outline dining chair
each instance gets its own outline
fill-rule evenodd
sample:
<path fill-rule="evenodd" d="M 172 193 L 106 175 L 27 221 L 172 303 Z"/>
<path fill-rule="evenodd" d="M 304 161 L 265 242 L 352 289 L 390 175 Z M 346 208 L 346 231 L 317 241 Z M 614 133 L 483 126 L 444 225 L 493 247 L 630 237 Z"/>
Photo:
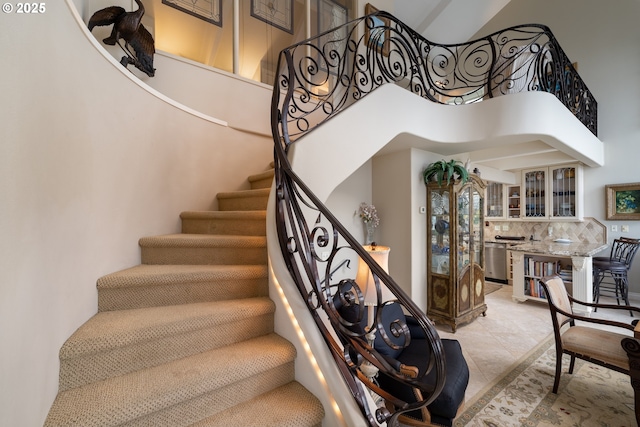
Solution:
<path fill-rule="evenodd" d="M 581 359 L 630 376 L 630 380 L 633 388 L 636 402 L 635 408 L 636 420 L 640 426 L 640 340 L 634 338 L 633 334 L 635 322 L 629 324 L 615 321 L 582 316 L 575 313 L 572 308 L 572 304 L 578 304 L 593 308 L 603 308 L 617 310 L 629 310 L 633 312 L 640 312 L 640 308 L 631 306 L 589 303 L 574 299 L 568 292 L 562 279 L 556 275 L 544 277 L 539 280 L 550 309 L 555 338 L 556 356 L 555 378 L 552 392 L 557 394 L 561 375 L 563 354 L 570 355 L 569 374 L 573 374 L 576 358 Z"/>
<path fill-rule="evenodd" d="M 640 312 L 640 308 L 626 306 L 589 303 L 576 300 L 569 295 L 562 279 L 558 275 L 541 278 L 540 283 L 544 291 L 551 313 L 556 346 L 556 371 L 553 392 L 557 394 L 562 365 L 562 355 L 567 354 L 572 356 L 568 373 L 572 374 L 576 357 L 624 373 L 629 374 L 629 365 L 628 358 L 620 344 L 623 338 L 630 335 L 622 330 L 634 331 L 634 325 L 614 321 L 582 316 L 574 313 L 571 305 L 575 303 L 595 308 L 605 308 L 622 309 Z M 619 328 L 617 332 L 594 327 L 594 323 Z M 576 325 L 576 319 L 587 324 Z M 562 329 L 565 324 L 570 324 L 566 331 Z"/>

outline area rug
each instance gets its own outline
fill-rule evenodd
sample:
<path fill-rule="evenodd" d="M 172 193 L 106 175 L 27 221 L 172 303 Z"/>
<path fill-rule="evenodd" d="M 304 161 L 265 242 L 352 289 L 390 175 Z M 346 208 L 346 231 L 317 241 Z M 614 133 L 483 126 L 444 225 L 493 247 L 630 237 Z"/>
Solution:
<path fill-rule="evenodd" d="M 454 427 L 512 427 L 533 426 L 537 427 L 550 426 L 575 427 L 617 427 L 636 426 L 633 398 L 633 390 L 628 376 L 616 372 L 593 364 L 577 360 L 573 375 L 568 374 L 569 357 L 565 356 L 563 363 L 563 373 L 557 395 L 552 392 L 555 368 L 555 345 L 552 335 L 526 356 L 502 377 L 479 393 L 466 405 L 466 409 L 454 422 Z"/>

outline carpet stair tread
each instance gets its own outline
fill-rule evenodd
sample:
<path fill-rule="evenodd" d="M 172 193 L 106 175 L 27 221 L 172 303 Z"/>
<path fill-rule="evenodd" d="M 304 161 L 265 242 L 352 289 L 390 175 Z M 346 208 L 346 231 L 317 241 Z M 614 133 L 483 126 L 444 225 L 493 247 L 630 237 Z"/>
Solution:
<path fill-rule="evenodd" d="M 60 352 L 60 359 L 79 357 L 84 354 L 94 354 L 115 347 L 123 347 L 143 341 L 150 341 L 164 337 L 237 321 L 245 318 L 274 313 L 275 309 L 273 301 L 265 297 L 225 301 L 221 301 L 127 310 L 122 310 L 98 313 L 76 330 L 62 346 Z"/>
<path fill-rule="evenodd" d="M 60 370 L 59 387 L 62 391 L 162 364 L 198 353 L 244 341 L 272 333 L 274 329 L 273 316 L 275 306 L 269 298 L 252 299 L 182 305 L 173 310 L 169 307 L 114 311 L 98 313 L 77 330 L 63 345 L 60 351 Z"/>
<path fill-rule="evenodd" d="M 168 264 L 191 265 L 197 264 L 214 265 L 227 265 L 266 264 L 267 259 L 266 246 L 266 236 L 211 235 L 207 234 L 172 234 L 159 236 L 144 237 L 139 240 L 142 264 Z"/>
<path fill-rule="evenodd" d="M 275 175 L 275 169 L 271 169 L 264 172 L 257 174 L 252 175 L 248 177 L 248 181 L 249 181 L 252 189 L 263 188 L 271 188 L 273 179 Z"/>
<path fill-rule="evenodd" d="M 196 425 L 321 427 L 324 411 L 321 402 L 295 380 L 296 346 L 274 333 L 275 304 L 269 297 L 269 275 L 266 241 L 266 208 L 274 176 L 273 169 L 248 177 L 251 189 L 217 194 L 218 211 L 186 211 L 181 214 L 182 233 L 139 238 L 142 264 L 100 277 L 97 282 L 99 312 L 77 329 L 60 349 L 59 391 L 43 426 L 101 426 L 142 427 L 157 426 L 186 427 Z"/>
<path fill-rule="evenodd" d="M 260 236 L 217 235 L 208 235 L 179 233 L 177 234 L 172 234 L 144 237 L 139 240 L 139 244 L 143 247 L 156 247 L 160 248 L 177 247 L 181 248 L 198 247 L 219 247 L 238 248 L 261 247 L 266 245 L 266 237 Z"/>
<path fill-rule="evenodd" d="M 220 192 L 215 196 L 219 199 L 233 199 L 237 198 L 260 197 L 269 196 L 270 192 L 270 188 L 258 188 L 260 189 L 239 190 L 227 192 Z"/>
<path fill-rule="evenodd" d="M 260 188 L 258 189 L 242 190 L 230 192 L 222 192 L 217 194 L 218 205 L 219 211 L 231 211 L 254 210 L 262 210 L 266 209 L 267 204 L 270 192 L 270 188 Z"/>
<path fill-rule="evenodd" d="M 79 425 L 84 427 L 97 426 L 115 426 L 172 407 L 233 383 L 259 376 L 263 372 L 291 363 L 295 357 L 295 347 L 284 339 L 274 334 L 265 336 L 190 356 L 161 365 L 78 387 L 59 393 L 49 413 L 45 426 Z"/>
<path fill-rule="evenodd" d="M 311 427 L 320 426 L 324 417 L 324 410 L 321 402 L 300 384 L 294 381 L 257 397 L 249 401 L 226 410 L 192 425 L 190 427 L 215 427 L 232 426 L 255 427 L 271 426 L 286 427 Z"/>
<path fill-rule="evenodd" d="M 268 270 L 267 265 L 149 265 L 143 264 L 101 277 L 97 282 L 99 311 L 122 310 L 158 306 L 163 306 L 211 301 L 218 301 L 268 296 Z"/>
<path fill-rule="evenodd" d="M 266 235 L 266 210 L 257 210 L 235 211 L 231 210 L 229 211 L 187 211 L 179 214 L 182 221 L 182 233 L 193 234 L 245 235 L 263 236 Z"/>
<path fill-rule="evenodd" d="M 103 276 L 97 282 L 97 289 L 144 286 L 155 286 L 199 282 L 210 282 L 218 280 L 233 279 L 238 280 L 262 278 L 267 278 L 267 267 L 263 265 L 140 265 Z"/>

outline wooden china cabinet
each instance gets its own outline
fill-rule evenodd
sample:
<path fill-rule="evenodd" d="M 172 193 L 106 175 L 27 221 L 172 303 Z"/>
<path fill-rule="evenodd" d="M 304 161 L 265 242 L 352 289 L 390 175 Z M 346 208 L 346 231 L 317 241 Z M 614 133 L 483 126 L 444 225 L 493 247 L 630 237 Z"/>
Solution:
<path fill-rule="evenodd" d="M 472 321 L 481 314 L 486 315 L 484 288 L 484 190 L 486 186 L 482 180 L 475 175 L 470 175 L 468 181 L 464 184 L 459 181 L 446 185 L 439 186 L 437 182 L 429 182 L 427 186 L 427 315 L 434 321 L 450 325 L 454 333 L 458 325 Z"/>

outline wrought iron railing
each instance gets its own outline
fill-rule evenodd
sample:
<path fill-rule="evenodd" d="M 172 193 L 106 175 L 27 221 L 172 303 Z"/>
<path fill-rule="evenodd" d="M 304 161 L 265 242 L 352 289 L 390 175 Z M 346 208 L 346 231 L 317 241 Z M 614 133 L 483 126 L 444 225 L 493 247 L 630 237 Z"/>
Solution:
<path fill-rule="evenodd" d="M 595 134 L 597 130 L 597 103 L 547 27 L 536 25 L 525 25 L 511 28 L 469 43 L 449 45 L 431 43 L 389 14 L 380 12 L 359 19 L 287 48 L 280 53 L 272 101 L 272 130 L 274 139 L 277 195 L 276 210 L 279 241 L 286 265 L 364 416 L 372 426 L 385 421 L 393 426 L 401 414 L 426 406 L 441 392 L 445 379 L 442 346 L 437 332 L 425 315 L 313 193 L 293 170 L 288 159 L 288 151 L 293 142 L 385 83 L 394 83 L 434 102 L 452 104 L 475 102 L 520 91 L 544 91 L 552 93 Z M 382 301 L 383 287 L 391 291 L 405 312 L 416 319 L 428 341 L 432 357 L 417 369 L 423 375 L 435 371 L 435 382 L 428 386 L 399 372 L 368 341 L 364 333 L 356 329 L 353 320 L 345 318 L 337 307 L 341 305 L 356 308 L 359 320 L 365 315 L 363 290 L 352 277 L 332 278 L 337 266 L 346 259 L 358 257 L 366 261 L 376 280 L 377 300 L 374 328 L 386 339 L 388 345 L 397 349 L 398 339 L 410 342 L 407 325 L 400 321 L 388 325 L 381 322 L 382 314 L 389 301 Z M 376 380 L 363 374 L 364 365 L 375 365 L 379 373 L 421 390 L 423 400 L 407 402 L 379 387 Z M 378 407 L 372 414 L 365 394 L 368 390 L 380 396 L 393 408 Z"/>

